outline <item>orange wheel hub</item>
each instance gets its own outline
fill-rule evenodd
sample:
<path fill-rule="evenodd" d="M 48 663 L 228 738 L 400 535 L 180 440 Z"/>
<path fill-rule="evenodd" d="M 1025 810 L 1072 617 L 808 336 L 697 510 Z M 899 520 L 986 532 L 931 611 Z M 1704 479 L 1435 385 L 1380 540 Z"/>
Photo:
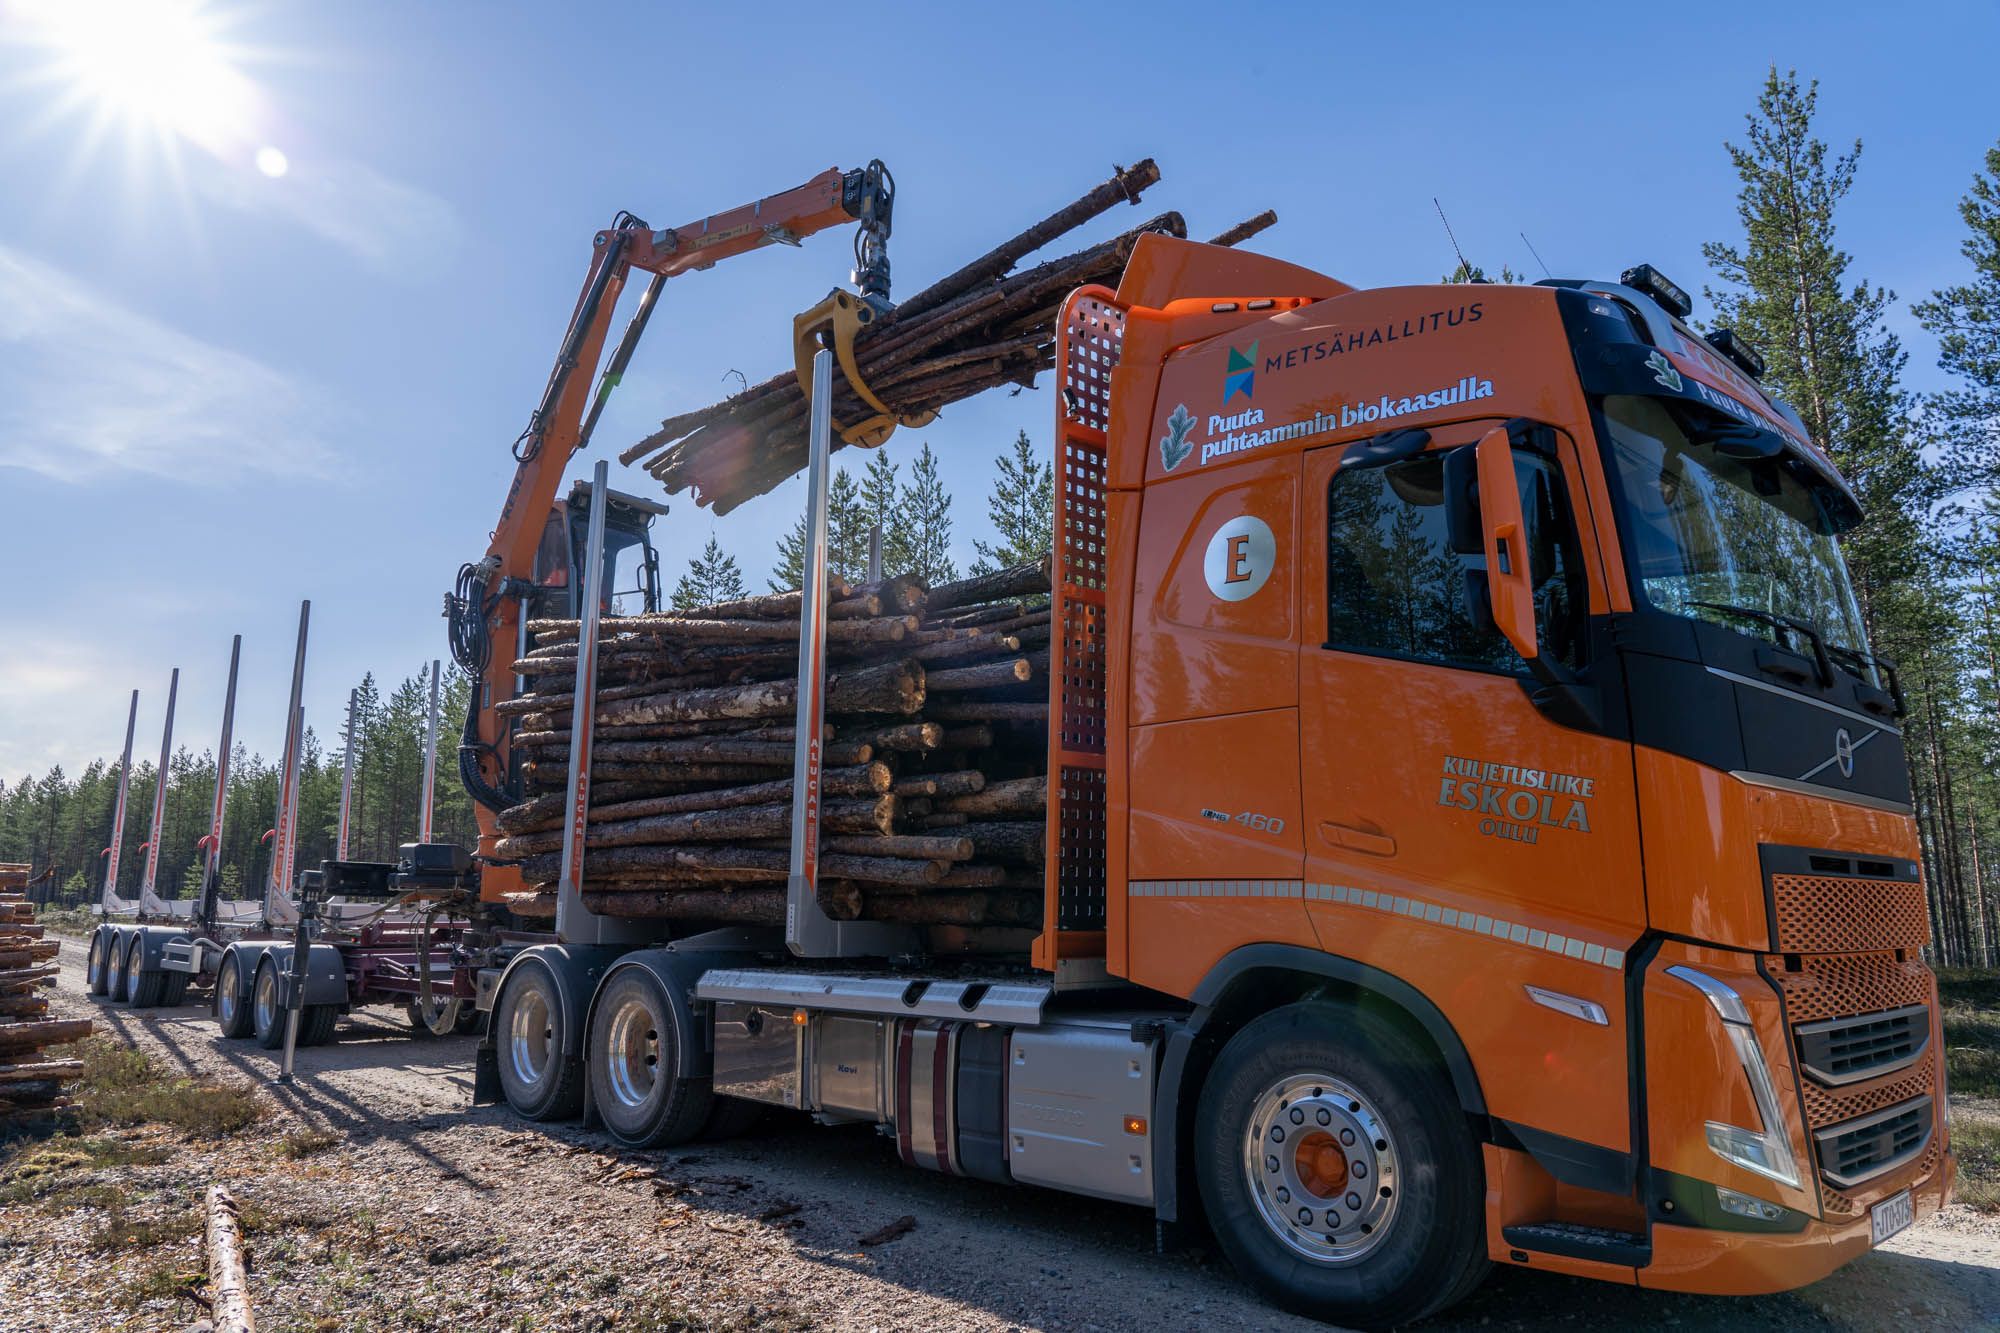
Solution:
<path fill-rule="evenodd" d="M 1349 1176 L 1347 1156 L 1331 1135 L 1323 1131 L 1313 1131 L 1300 1138 L 1295 1147 L 1295 1168 L 1300 1184 L 1319 1199 L 1335 1197 L 1345 1189 Z"/>

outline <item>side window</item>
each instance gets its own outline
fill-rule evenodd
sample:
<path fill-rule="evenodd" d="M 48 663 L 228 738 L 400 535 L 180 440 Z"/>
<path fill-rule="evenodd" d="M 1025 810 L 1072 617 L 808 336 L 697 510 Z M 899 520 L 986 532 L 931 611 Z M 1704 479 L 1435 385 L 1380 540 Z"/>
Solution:
<path fill-rule="evenodd" d="M 1491 622 L 1485 599 L 1485 557 L 1455 553 L 1447 535 L 1443 449 L 1384 466 L 1341 469 L 1330 480 L 1328 494 L 1328 647 L 1501 672 L 1525 673 L 1525 664 Z M 1519 450 L 1515 457 L 1543 651 L 1571 668 L 1580 665 L 1585 612 L 1581 567 L 1556 463 Z"/>

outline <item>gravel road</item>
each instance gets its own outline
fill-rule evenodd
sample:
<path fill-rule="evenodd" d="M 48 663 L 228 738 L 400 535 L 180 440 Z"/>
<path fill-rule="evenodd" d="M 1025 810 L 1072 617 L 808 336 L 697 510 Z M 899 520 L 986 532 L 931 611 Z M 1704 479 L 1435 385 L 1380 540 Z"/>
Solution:
<path fill-rule="evenodd" d="M 296 1085 L 273 1086 L 274 1056 L 247 1042 L 220 1042 L 204 1007 L 130 1012 L 85 997 L 81 945 L 66 941 L 57 1009 L 149 1050 L 171 1069 L 255 1081 L 271 1098 L 273 1114 L 243 1137 L 178 1145 L 165 1161 L 107 1172 L 140 1216 L 181 1213 L 209 1178 L 223 1178 L 253 1211 L 252 1292 L 261 1329 L 797 1329 L 1322 1330 L 1262 1305 L 1205 1246 L 1156 1251 L 1154 1225 L 1143 1211 L 1034 1190 L 947 1179 L 896 1165 L 890 1145 L 867 1129 L 821 1129 L 775 1117 L 752 1139 L 631 1153 L 575 1125 L 527 1126 L 500 1108 L 470 1108 L 474 1038 L 415 1041 L 397 1014 L 377 1010 L 343 1021 L 336 1045 L 300 1051 Z M 1437 1329 L 1674 1326 L 1689 1330 L 2000 1328 L 2000 1220 L 1956 1207 L 1819 1284 L 1786 1296 L 1737 1300 L 1664 1295 L 1513 1270 L 1497 1272 L 1471 1300 L 1426 1327 Z M 143 1286 L 143 1266 L 198 1269 L 199 1238 L 185 1237 L 141 1255 L 105 1254 L 85 1208 L 55 1217 L 21 1207 L 0 1210 L 0 1331 L 184 1327 L 192 1307 Z M 863 1247 L 858 1239 L 906 1215 L 915 1228 L 887 1244 Z M 286 1155 L 278 1144 L 320 1130 L 307 1156 Z"/>

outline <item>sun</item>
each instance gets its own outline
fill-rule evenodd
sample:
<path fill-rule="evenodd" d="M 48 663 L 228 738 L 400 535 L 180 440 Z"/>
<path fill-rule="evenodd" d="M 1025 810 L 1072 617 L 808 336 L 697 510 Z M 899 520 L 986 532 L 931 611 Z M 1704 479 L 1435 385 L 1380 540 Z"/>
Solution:
<path fill-rule="evenodd" d="M 149 129 L 162 136 L 186 140 L 220 156 L 253 145 L 259 111 L 257 88 L 237 67 L 220 18 L 199 0 L 12 0 L 11 11 L 27 21 L 28 39 L 47 53 L 46 79 L 62 89 L 65 100 L 84 104 L 103 118 L 125 121 L 129 130 Z"/>

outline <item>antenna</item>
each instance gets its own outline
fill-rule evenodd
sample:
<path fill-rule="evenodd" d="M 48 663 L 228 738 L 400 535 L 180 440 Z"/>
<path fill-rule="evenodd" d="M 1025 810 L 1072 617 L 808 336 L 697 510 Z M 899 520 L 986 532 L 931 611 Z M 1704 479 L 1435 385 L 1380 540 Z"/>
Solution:
<path fill-rule="evenodd" d="M 1520 234 L 1522 240 L 1538 263 L 1544 270 L 1545 277 L 1553 277 L 1547 265 L 1531 242 L 1523 230 Z"/>
<path fill-rule="evenodd" d="M 1459 247 L 1445 214 L 1437 197 L 1432 200 L 1459 262 L 1460 270 L 1469 282 L 1472 277 L 1472 270 Z"/>

